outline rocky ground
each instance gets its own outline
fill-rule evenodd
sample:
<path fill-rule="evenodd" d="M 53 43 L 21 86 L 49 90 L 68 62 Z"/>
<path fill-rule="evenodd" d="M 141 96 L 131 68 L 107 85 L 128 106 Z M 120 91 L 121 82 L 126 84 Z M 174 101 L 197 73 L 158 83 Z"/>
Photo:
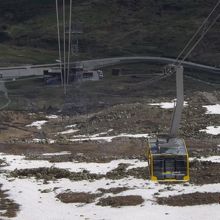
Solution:
<path fill-rule="evenodd" d="M 165 205 L 165 204 L 171 206 L 186 206 L 199 205 L 210 204 L 219 203 L 220 205 L 220 193 L 200 193 L 196 192 L 198 193 L 183 194 L 185 195 L 176 196 L 172 196 L 167 198 L 158 198 L 158 204 Z"/>
<path fill-rule="evenodd" d="M 147 142 L 147 138 L 158 133 L 166 133 L 169 129 L 169 123 L 172 113 L 172 103 L 161 104 L 172 100 L 158 99 L 137 103 L 119 104 L 102 110 L 84 115 L 63 115 L 59 113 L 55 115 L 37 112 L 7 111 L 0 112 L 1 123 L 0 136 L 0 198 L 0 218 L 30 219 L 30 215 L 27 210 L 29 205 L 44 211 L 45 218 L 55 218 L 66 213 L 64 219 L 71 219 L 73 211 L 76 219 L 117 219 L 119 207 L 129 213 L 126 207 L 132 207 L 130 215 L 136 216 L 139 220 L 144 218 L 133 213 L 143 213 L 147 210 L 151 211 L 152 206 L 158 215 L 149 214 L 151 219 L 158 219 L 171 217 L 181 208 L 182 212 L 192 210 L 193 213 L 200 204 L 204 210 L 201 214 L 205 215 L 205 210 L 212 208 L 216 210 L 215 206 L 219 203 L 220 171 L 220 134 L 209 134 L 203 130 L 210 126 L 217 130 L 219 125 L 220 115 L 211 113 L 203 106 L 218 104 L 220 100 L 219 92 L 197 92 L 186 99 L 180 133 L 185 139 L 190 154 L 190 182 L 183 184 L 161 184 L 153 183 L 149 180 L 148 165 L 145 157 Z M 32 217 L 32 219 L 39 219 L 40 214 L 36 212 Z M 58 209 L 57 213 L 52 214 L 51 209 Z M 108 218 L 104 217 L 110 213 L 115 213 Z M 191 219 L 198 219 L 198 213 Z M 162 107 L 171 104 L 171 108 Z M 155 105 L 150 105 L 153 103 L 162 103 Z M 47 206 L 47 212 L 43 207 Z M 72 211 L 69 207 L 74 207 Z M 126 219 L 130 219 L 127 215 Z"/>
<path fill-rule="evenodd" d="M 0 185 L 0 205 L 1 203 L 0 210 L 0 216 L 2 217 L 6 217 L 11 218 L 16 217 L 17 213 L 19 210 L 19 205 L 17 204 L 12 200 L 8 198 L 7 190 L 2 190 L 2 185 Z"/>

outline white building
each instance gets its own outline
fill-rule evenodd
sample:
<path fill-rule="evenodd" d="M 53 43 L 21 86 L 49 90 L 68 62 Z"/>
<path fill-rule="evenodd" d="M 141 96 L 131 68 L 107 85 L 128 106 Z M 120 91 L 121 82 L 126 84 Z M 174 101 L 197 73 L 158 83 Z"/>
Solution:
<path fill-rule="evenodd" d="M 51 66 L 49 65 L 37 65 L 33 66 L 26 66 L 10 67 L 6 67 L 0 68 L 0 78 L 5 79 L 10 79 L 23 77 L 32 76 L 43 76 L 45 71 L 49 71 L 51 68 Z"/>

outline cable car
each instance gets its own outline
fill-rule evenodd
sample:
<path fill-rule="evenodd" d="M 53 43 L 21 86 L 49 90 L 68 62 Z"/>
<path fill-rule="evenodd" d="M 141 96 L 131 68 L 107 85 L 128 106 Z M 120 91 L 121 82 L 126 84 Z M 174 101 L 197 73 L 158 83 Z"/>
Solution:
<path fill-rule="evenodd" d="M 165 70 L 165 74 L 176 74 L 176 91 L 177 97 L 174 110 L 173 115 L 171 122 L 171 126 L 169 134 L 164 136 L 159 136 L 154 139 L 149 139 L 148 142 L 147 158 L 149 166 L 149 172 L 151 180 L 156 181 L 189 181 L 189 158 L 187 150 L 185 143 L 183 139 L 178 137 L 178 133 L 180 125 L 182 112 L 184 105 L 184 99 L 183 76 L 183 66 L 179 65 L 172 64 L 167 66 Z"/>
<path fill-rule="evenodd" d="M 189 158 L 187 149 L 184 140 L 179 138 L 169 138 L 171 139 L 163 138 L 157 138 L 153 139 L 148 139 L 148 150 L 147 159 L 148 159 L 150 179 L 153 181 L 164 182 L 176 181 L 180 181 L 184 182 L 189 181 Z"/>

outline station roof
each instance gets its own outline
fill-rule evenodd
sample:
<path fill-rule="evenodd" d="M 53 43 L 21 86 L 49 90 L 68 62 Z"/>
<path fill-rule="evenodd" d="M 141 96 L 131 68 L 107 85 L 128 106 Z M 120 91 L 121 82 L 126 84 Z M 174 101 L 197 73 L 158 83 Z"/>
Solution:
<path fill-rule="evenodd" d="M 153 139 L 149 139 L 149 144 L 150 150 L 152 154 L 164 154 L 181 155 L 186 155 L 187 153 L 187 152 L 184 140 L 180 138 L 168 138 L 170 139 L 161 138 L 155 139 L 157 138 Z"/>

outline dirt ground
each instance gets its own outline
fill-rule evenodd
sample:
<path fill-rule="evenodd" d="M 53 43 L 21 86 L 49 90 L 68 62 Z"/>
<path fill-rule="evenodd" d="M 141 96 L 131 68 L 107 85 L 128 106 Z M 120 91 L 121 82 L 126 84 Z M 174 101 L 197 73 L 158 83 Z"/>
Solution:
<path fill-rule="evenodd" d="M 166 198 L 160 197 L 157 198 L 157 203 L 161 205 L 178 206 L 184 206 L 201 205 L 219 203 L 220 205 L 220 193 L 200 193 L 196 192 L 198 193 L 185 194 L 178 196 L 171 196 Z"/>
<path fill-rule="evenodd" d="M 144 199 L 140 196 L 128 195 L 130 196 L 117 196 L 111 197 L 109 196 L 105 198 L 100 198 L 97 203 L 98 206 L 109 206 L 114 207 L 129 206 L 133 206 L 142 204 L 144 201 Z M 70 193 L 64 193 L 57 195 L 57 198 L 64 203 L 90 203 L 94 202 L 95 199 L 103 195 L 103 193 L 99 194 L 83 193 L 84 192 L 78 193 L 68 192 Z M 115 192 L 117 191 L 118 192 L 122 190 L 120 189 L 121 190 L 116 189 L 112 190 Z"/>
<path fill-rule="evenodd" d="M 190 164 L 190 174 L 191 178 L 190 182 L 195 184 L 200 185 L 209 184 L 220 183 L 220 174 L 219 176 L 220 170 L 220 164 L 207 161 L 202 162 L 200 161 L 192 161 Z"/>
<path fill-rule="evenodd" d="M 93 193 L 77 192 L 69 192 L 61 193 L 57 195 L 57 198 L 64 203 L 90 203 L 94 202 L 94 200 L 101 197 L 105 194 L 112 193 L 112 194 L 116 194 L 120 193 L 129 189 L 130 188 L 124 187 L 117 187 L 113 188 L 106 189 L 102 188 L 99 188 L 97 193 Z M 123 200 L 126 200 L 126 196 L 125 199 Z M 129 199 L 132 200 L 132 198 Z M 101 200 L 98 201 L 101 202 Z M 107 203 L 107 200 L 106 201 Z"/>
<path fill-rule="evenodd" d="M 58 112 L 51 112 L 58 115 L 58 119 L 47 119 L 47 112 L 37 112 L 33 113 L 20 111 L 4 111 L 0 112 L 0 153 L 15 155 L 24 155 L 26 160 L 44 160 L 52 163 L 67 162 L 87 162 L 106 163 L 118 159 L 138 159 L 143 162 L 146 161 L 145 153 L 146 155 L 147 138 L 134 138 L 124 137 L 116 138 L 109 142 L 98 140 L 91 141 L 91 140 L 72 142 L 68 140 L 75 135 L 95 135 L 104 132 L 106 136 L 112 136 L 124 133 L 129 134 L 145 134 L 154 135 L 160 133 L 167 133 L 169 130 L 169 124 L 172 114 L 172 110 L 166 110 L 156 106 L 150 106 L 149 103 L 167 101 L 167 96 L 165 98 L 160 92 L 161 98 L 141 99 L 141 102 L 131 102 L 113 105 L 106 105 L 104 109 L 97 106 L 92 107 L 93 112 L 78 115 L 74 114 L 68 114 L 64 115 Z M 211 87 L 205 92 L 197 92 L 198 87 L 187 94 L 186 99 L 189 105 L 184 108 L 180 134 L 185 140 L 187 145 L 190 157 L 195 159 L 190 164 L 190 182 L 196 186 L 207 184 L 211 184 L 220 183 L 220 163 L 201 161 L 197 160 L 202 157 L 215 156 L 220 155 L 220 135 L 212 136 L 199 131 L 210 125 L 219 125 L 220 115 L 206 115 L 206 110 L 201 105 L 220 103 L 220 95 L 219 91 L 212 91 Z M 125 163 L 121 163 L 114 169 L 104 174 L 91 173 L 87 170 L 83 170 L 79 172 L 72 172 L 66 169 L 62 169 L 54 167 L 47 168 L 43 167 L 31 169 L 16 169 L 9 172 L 9 177 L 14 179 L 19 178 L 33 178 L 37 180 L 41 180 L 46 184 L 50 181 L 54 181 L 66 178 L 74 182 L 83 180 L 92 181 L 103 179 L 114 181 L 120 180 L 124 178 L 134 178 L 142 180 L 149 180 L 148 168 L 146 166 L 142 167 L 127 169 L 129 165 Z M 99 188 L 96 193 L 78 192 L 68 192 L 60 193 L 55 197 L 63 203 L 80 203 L 84 204 L 96 202 L 97 206 L 107 206 L 116 207 L 141 205 L 145 200 L 140 196 L 131 195 L 123 196 L 118 194 L 131 189 L 126 187 L 112 187 L 108 188 Z M 192 193 L 169 197 L 155 197 L 157 203 L 161 205 L 180 206 L 219 203 L 220 193 Z M 6 210 L 5 216 L 10 217 L 14 217 L 19 209 L 19 205 L 7 198 L 7 192 L 0 190 L 0 210 Z M 39 129 L 25 126 L 39 120 L 47 120 L 48 122 Z M 77 125 L 74 129 L 78 130 L 76 134 L 60 134 L 69 125 Z M 69 154 L 61 155 L 44 155 L 42 154 L 60 152 L 66 150 Z M 35 138 L 47 141 L 40 143 L 32 143 Z M 0 168 L 6 165 L 4 160 L 0 157 Z M 55 143 L 51 144 L 47 140 L 55 140 Z M 135 87 L 131 87 L 130 92 L 135 91 Z M 126 94 L 123 89 L 122 99 Z M 145 85 L 140 83 L 140 87 L 144 88 Z M 113 194 L 113 196 L 104 197 L 108 194 Z M 169 187 L 175 186 L 175 184 L 170 184 Z M 167 90 L 166 95 L 171 92 Z M 201 90 L 202 85 L 198 84 Z"/>
<path fill-rule="evenodd" d="M 62 179 L 60 178 L 65 178 L 69 179 L 73 181 L 90 180 L 98 180 L 104 178 L 114 180 L 121 179 L 129 177 L 134 177 L 138 179 L 149 179 L 148 168 L 146 167 L 132 168 L 127 170 L 128 164 L 122 164 L 117 165 L 119 166 L 111 171 L 110 171 L 105 174 L 97 174 L 91 173 L 85 170 L 81 172 L 71 172 L 67 170 L 51 167 L 52 168 L 47 168 L 23 169 L 16 169 L 9 174 L 14 178 L 21 177 L 34 177 L 37 179 L 42 179 L 46 181 L 53 180 Z M 190 163 L 190 177 L 191 175 L 190 183 L 197 185 L 211 184 L 220 183 L 220 175 L 219 177 L 220 169 L 220 164 L 206 161 L 198 161 L 196 160 Z"/>
<path fill-rule="evenodd" d="M 106 189 L 102 188 L 99 188 L 98 191 L 100 191 L 102 193 L 109 193 L 116 194 L 120 193 L 129 189 L 128 187 L 117 187 L 113 188 Z"/>
<path fill-rule="evenodd" d="M 129 195 L 127 196 L 120 196 L 110 197 L 110 196 L 106 198 L 101 198 L 97 204 L 97 205 L 102 206 L 110 206 L 114 207 L 129 206 L 134 206 L 142 204 L 144 201 L 144 200 L 141 196 Z"/>
<path fill-rule="evenodd" d="M 38 179 L 43 179 L 46 181 L 51 180 L 55 180 L 65 178 L 69 179 L 73 181 L 90 180 L 97 180 L 102 178 L 103 176 L 101 175 L 90 173 L 89 172 L 85 170 L 81 172 L 71 172 L 65 169 L 53 168 L 54 167 L 48 168 L 47 168 L 41 167 L 43 168 L 27 169 L 18 169 L 20 170 L 15 169 L 15 170 L 11 172 L 11 176 L 16 178 L 17 177 L 34 177 Z"/>
<path fill-rule="evenodd" d="M 57 196 L 58 199 L 64 203 L 90 203 L 94 201 L 99 195 L 100 197 L 100 194 L 94 194 L 81 192 L 77 193 L 70 192 L 68 193 L 62 193 L 58 195 Z"/>
<path fill-rule="evenodd" d="M 0 217 L 3 216 L 1 217 L 6 217 L 11 218 L 15 217 L 17 212 L 19 211 L 19 205 L 17 204 L 12 200 L 8 198 L 8 196 L 7 191 L 3 190 L 2 191 L 2 186 L 0 183 Z"/>
<path fill-rule="evenodd" d="M 8 154 L 15 154 L 19 155 L 24 154 L 27 158 L 31 159 L 42 160 L 48 160 L 52 162 L 73 161 L 73 160 L 81 162 L 106 162 L 110 161 L 114 159 L 126 158 L 133 159 L 139 159 L 144 160 L 145 158 L 147 144 L 147 140 L 143 138 L 137 139 L 129 138 L 125 137 L 123 138 L 113 139 L 113 141 L 109 143 L 108 142 L 90 141 L 78 143 L 75 142 L 67 144 L 27 144 L 17 143 L 19 144 L 0 143 L 0 152 Z M 220 155 L 220 149 L 218 146 L 218 139 L 214 140 L 210 139 L 206 136 L 200 140 L 190 138 L 185 140 L 191 157 L 197 157 L 199 158 L 203 156 L 207 157 L 214 155 Z M 68 155 L 46 156 L 41 154 L 48 153 L 52 153 L 59 152 L 64 150 L 72 153 Z"/>
<path fill-rule="evenodd" d="M 126 138 L 114 139 L 112 143 L 108 143 L 99 141 L 71 142 L 67 140 L 73 136 L 73 134 L 57 134 L 65 130 L 65 126 L 75 124 L 78 131 L 75 135 L 91 135 L 109 131 L 111 129 L 106 136 L 113 136 L 121 133 L 136 134 L 145 133 L 150 135 L 154 135 L 160 133 L 166 133 L 169 131 L 170 121 L 172 114 L 172 109 L 162 109 L 156 106 L 150 106 L 148 102 L 160 102 L 164 100 L 153 99 L 155 100 L 147 100 L 141 103 L 133 103 L 116 105 L 94 113 L 84 115 L 72 116 L 67 116 L 60 115 L 58 119 L 47 119 L 45 113 L 34 113 L 30 114 L 26 112 L 6 111 L 0 112 L 1 125 L 0 126 L 0 152 L 18 154 L 23 154 L 39 159 L 38 154 L 56 152 L 63 149 L 72 152 L 71 156 L 49 158 L 56 161 L 68 160 L 91 161 L 103 161 L 115 158 L 143 158 L 146 144 L 146 139 L 136 139 Z M 207 115 L 201 105 L 217 103 L 220 103 L 220 93 L 216 91 L 214 92 L 195 92 L 187 100 L 189 105 L 184 108 L 180 134 L 185 139 L 190 155 L 197 157 L 201 156 L 220 155 L 220 149 L 217 147 L 220 142 L 220 135 L 215 136 L 206 134 L 199 131 L 210 125 L 217 125 L 220 120 L 220 115 Z M 25 126 L 37 120 L 47 120 L 49 121 L 39 130 Z M 34 137 L 45 141 L 39 144 L 33 142 Z M 49 139 L 56 140 L 56 143 L 52 144 L 47 143 Z"/>

